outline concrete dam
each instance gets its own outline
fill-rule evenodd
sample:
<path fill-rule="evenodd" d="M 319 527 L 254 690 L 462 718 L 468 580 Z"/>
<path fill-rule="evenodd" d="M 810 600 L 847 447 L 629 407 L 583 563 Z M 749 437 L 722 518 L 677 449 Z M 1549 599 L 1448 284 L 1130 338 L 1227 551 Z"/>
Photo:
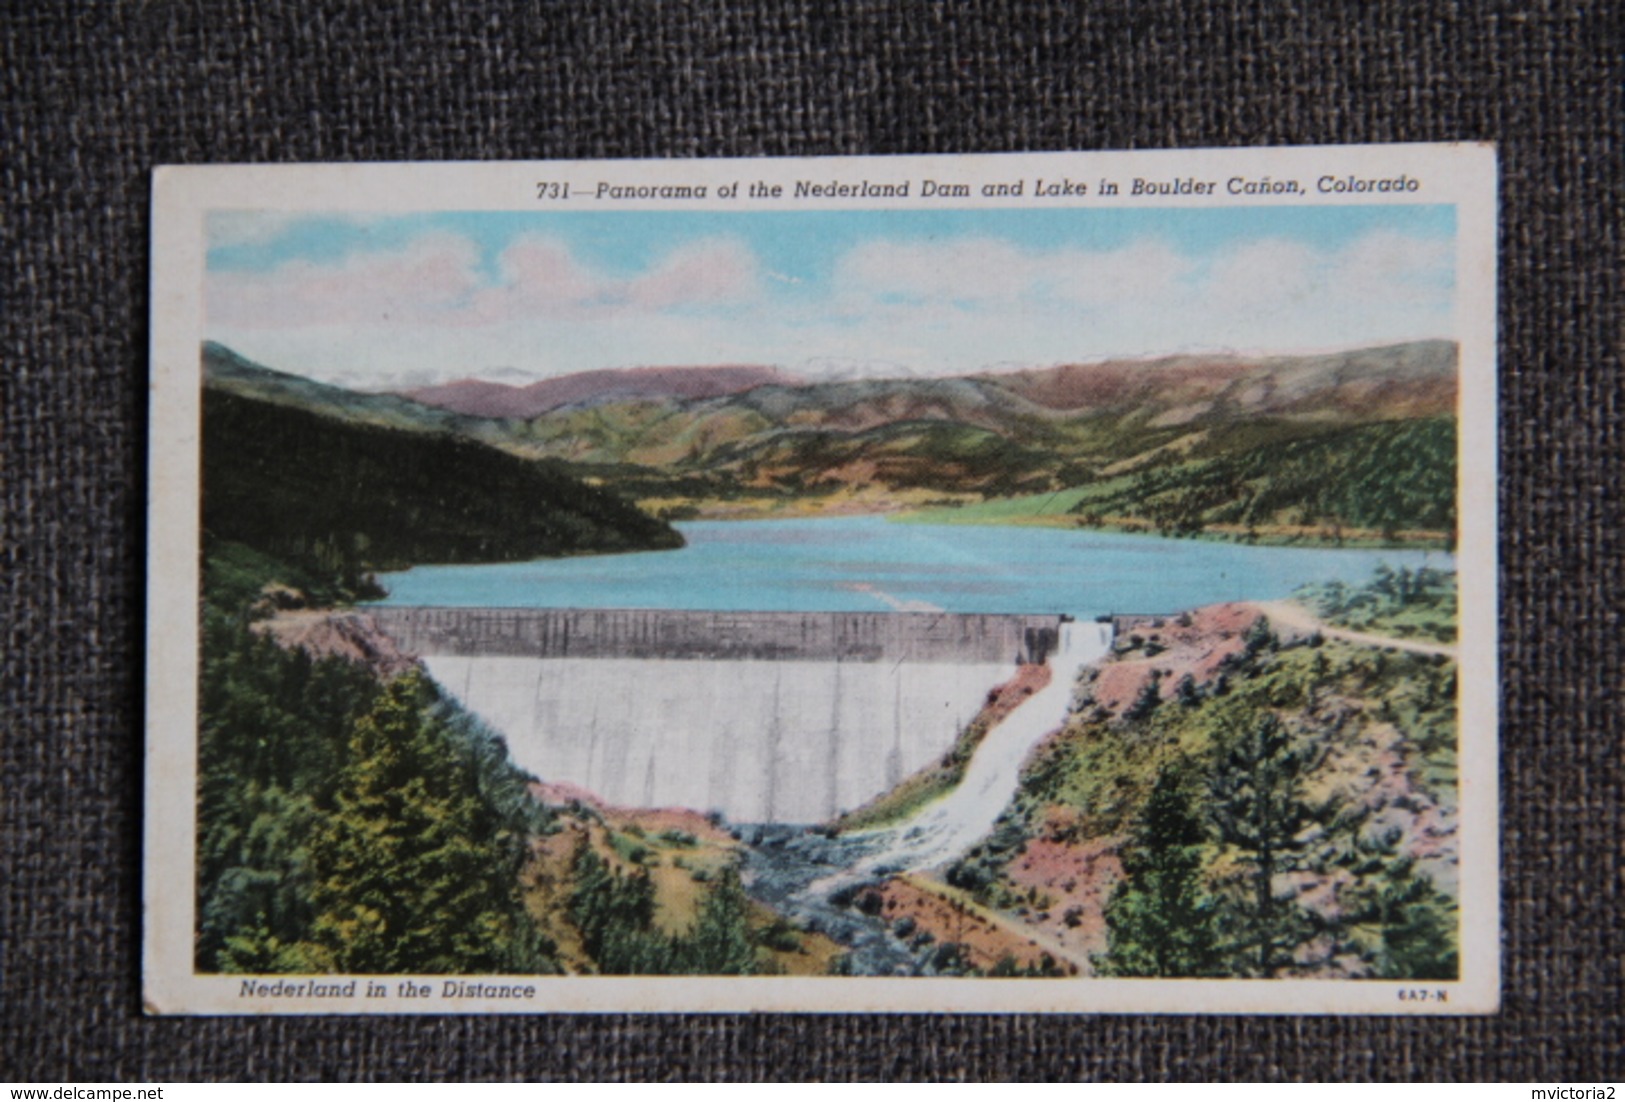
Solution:
<path fill-rule="evenodd" d="M 1109 639 L 1109 628 L 1053 616 L 870 612 L 769 613 L 599 609 L 481 609 L 379 607 L 368 611 L 404 651 L 418 656 L 437 682 L 506 738 L 516 763 L 546 780 L 576 784 L 620 806 L 676 806 L 719 811 L 735 822 L 812 823 L 858 806 L 939 757 L 1018 664 L 1061 658 L 1054 675 L 1071 679 L 1079 635 Z"/>

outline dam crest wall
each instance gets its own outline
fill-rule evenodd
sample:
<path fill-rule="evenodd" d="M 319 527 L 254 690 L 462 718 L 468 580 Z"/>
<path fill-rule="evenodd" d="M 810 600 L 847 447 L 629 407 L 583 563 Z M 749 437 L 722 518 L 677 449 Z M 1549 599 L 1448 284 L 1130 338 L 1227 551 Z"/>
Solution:
<path fill-rule="evenodd" d="M 489 609 L 373 606 L 368 612 L 404 651 L 422 656 L 504 656 L 542 658 L 610 658 L 777 661 L 1043 663 L 1057 647 L 1065 617 L 1050 615 L 963 614 L 928 612 L 756 612 L 620 609 Z"/>

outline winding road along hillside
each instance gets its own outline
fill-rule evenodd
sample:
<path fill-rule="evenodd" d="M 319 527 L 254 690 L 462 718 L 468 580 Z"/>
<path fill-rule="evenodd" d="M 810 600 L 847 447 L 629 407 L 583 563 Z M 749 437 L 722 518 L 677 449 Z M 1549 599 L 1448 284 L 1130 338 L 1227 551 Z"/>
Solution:
<path fill-rule="evenodd" d="M 1257 602 L 1256 607 L 1268 618 L 1273 627 L 1288 629 L 1302 635 L 1309 635 L 1317 632 L 1326 637 L 1363 645 L 1395 649 L 1414 653 L 1443 656 L 1455 660 L 1459 655 L 1455 646 L 1438 643 L 1349 630 L 1332 625 L 1320 619 L 1304 606 L 1288 601 Z"/>

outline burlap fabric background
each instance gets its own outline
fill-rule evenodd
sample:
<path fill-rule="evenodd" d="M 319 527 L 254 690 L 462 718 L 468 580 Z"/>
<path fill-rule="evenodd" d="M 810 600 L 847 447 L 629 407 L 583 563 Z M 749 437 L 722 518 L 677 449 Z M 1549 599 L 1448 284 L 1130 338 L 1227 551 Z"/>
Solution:
<path fill-rule="evenodd" d="M 1621 23 L 1617 5 L 1268 4 L 1263 0 L 1181 5 L 1126 0 L 1081 11 L 1060 4 L 795 6 L 733 11 L 701 5 L 261 3 L 10 4 L 0 19 L 3 394 L 4 734 L 0 1079 L 1035 1077 L 1481 1078 L 1586 1081 L 1623 1075 L 1620 508 Z M 148 172 L 162 162 L 554 158 L 1087 149 L 1456 139 L 1500 143 L 1504 192 L 1501 277 L 1504 1011 L 1496 1018 L 1459 1020 L 1061 1017 L 618 1017 L 144 1020 L 138 986 Z"/>

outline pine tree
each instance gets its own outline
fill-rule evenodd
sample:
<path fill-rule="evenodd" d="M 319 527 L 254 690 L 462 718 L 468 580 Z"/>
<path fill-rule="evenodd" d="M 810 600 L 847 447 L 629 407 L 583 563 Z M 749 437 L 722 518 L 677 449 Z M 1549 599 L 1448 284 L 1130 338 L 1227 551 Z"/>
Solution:
<path fill-rule="evenodd" d="M 1198 977 L 1224 974 L 1218 941 L 1216 901 L 1206 892 L 1203 877 L 1205 830 L 1192 811 L 1185 782 L 1177 770 L 1165 767 L 1159 775 L 1123 856 L 1125 877 L 1117 886 L 1106 908 L 1108 952 L 1095 958 L 1098 974 L 1112 976 Z"/>
<path fill-rule="evenodd" d="M 1454 980 L 1460 977 L 1457 938 L 1458 919 L 1456 902 L 1438 890 L 1430 877 L 1416 872 L 1414 858 L 1394 854 L 1396 838 L 1364 841 L 1357 844 L 1368 853 L 1378 854 L 1367 863 L 1375 868 L 1354 870 L 1359 877 L 1355 888 L 1343 894 L 1344 925 L 1352 935 L 1352 948 L 1367 961 L 1373 974 L 1384 979 Z"/>
<path fill-rule="evenodd" d="M 222 817 L 209 824 L 203 836 L 205 864 L 221 869 L 200 895 L 198 962 L 202 970 L 249 971 L 245 961 L 264 952 L 281 953 L 302 939 L 311 919 L 307 841 L 318 815 L 307 798 L 292 796 L 277 786 L 266 788 L 252 782 L 244 787 L 235 819 Z M 290 971 L 295 969 L 265 967 L 257 971 Z M 248 947 L 276 945 L 275 951 Z"/>
<path fill-rule="evenodd" d="M 728 975 L 748 975 L 757 971 L 756 954 L 747 923 L 747 901 L 736 869 L 729 867 L 707 896 L 694 927 L 686 940 L 687 970 L 699 974 Z"/>
<path fill-rule="evenodd" d="M 1457 980 L 1460 975 L 1457 941 L 1458 920 L 1456 903 L 1435 888 L 1430 878 L 1425 876 L 1411 877 L 1407 875 L 1399 878 L 1384 891 L 1381 901 L 1382 915 L 1382 943 L 1376 964 L 1377 976 L 1388 979 Z"/>
<path fill-rule="evenodd" d="M 1293 963 L 1295 950 L 1314 936 L 1314 919 L 1297 903 L 1293 893 L 1277 891 L 1277 879 L 1299 868 L 1307 848 L 1299 836 L 1315 811 L 1302 797 L 1303 780 L 1314 764 L 1287 727 L 1272 713 L 1235 712 L 1221 726 L 1214 767 L 1209 780 L 1209 815 L 1221 842 L 1232 848 L 1241 868 L 1224 917 L 1238 955 L 1237 962 L 1248 974 L 1271 978 Z"/>
<path fill-rule="evenodd" d="M 340 775 L 334 810 L 312 837 L 311 862 L 315 874 L 313 938 L 331 954 L 336 969 L 353 973 L 517 971 L 516 948 L 530 944 L 515 925 L 521 915 L 513 851 L 498 844 L 472 785 L 467 764 L 459 760 L 442 725 L 426 714 L 432 695 L 416 671 L 392 681 L 371 711 L 354 723 L 347 762 Z"/>
<path fill-rule="evenodd" d="M 655 887 L 647 869 L 639 868 L 626 875 L 610 868 L 584 838 L 571 868 L 575 886 L 568 906 L 571 920 L 581 932 L 583 944 L 601 974 L 667 974 L 680 970 L 672 941 L 653 927 L 656 908 Z"/>

